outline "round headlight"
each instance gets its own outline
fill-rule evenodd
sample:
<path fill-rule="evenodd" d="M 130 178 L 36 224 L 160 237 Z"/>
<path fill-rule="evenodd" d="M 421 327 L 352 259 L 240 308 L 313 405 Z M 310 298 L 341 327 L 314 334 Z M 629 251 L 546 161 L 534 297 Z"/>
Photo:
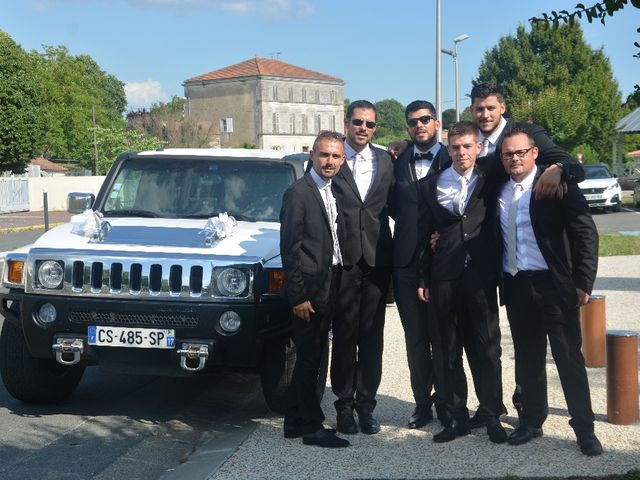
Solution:
<path fill-rule="evenodd" d="M 240 327 L 241 320 L 239 314 L 233 311 L 226 311 L 221 314 L 219 321 L 219 325 L 223 333 L 231 334 L 237 332 Z"/>
<path fill-rule="evenodd" d="M 40 283 L 44 288 L 54 289 L 58 288 L 63 282 L 64 272 L 62 265 L 56 261 L 49 260 L 43 262 L 39 265 L 37 275 Z"/>
<path fill-rule="evenodd" d="M 244 292 L 247 286 L 247 275 L 242 271 L 235 268 L 225 268 L 218 276 L 216 280 L 216 284 L 219 292 L 225 296 L 239 296 Z"/>
<path fill-rule="evenodd" d="M 46 326 L 54 322 L 55 322 L 57 316 L 57 312 L 54 306 L 49 303 L 45 303 L 39 308 L 37 317 L 38 321 L 41 325 Z"/>

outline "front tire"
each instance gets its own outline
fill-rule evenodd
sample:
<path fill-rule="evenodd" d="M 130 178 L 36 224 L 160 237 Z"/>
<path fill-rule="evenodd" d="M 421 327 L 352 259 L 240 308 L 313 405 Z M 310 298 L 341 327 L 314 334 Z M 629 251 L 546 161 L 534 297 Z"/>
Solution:
<path fill-rule="evenodd" d="M 0 333 L 0 373 L 6 389 L 14 398 L 27 403 L 56 403 L 66 399 L 73 393 L 80 381 L 84 372 L 84 366 L 66 366 L 49 359 L 40 359 L 32 357 L 28 350 L 22 330 L 5 320 Z"/>

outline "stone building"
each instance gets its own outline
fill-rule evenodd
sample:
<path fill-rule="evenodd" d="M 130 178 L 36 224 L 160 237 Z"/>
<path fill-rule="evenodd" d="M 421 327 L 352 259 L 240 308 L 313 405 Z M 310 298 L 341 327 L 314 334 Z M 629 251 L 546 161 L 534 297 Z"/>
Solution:
<path fill-rule="evenodd" d="M 185 80 L 183 84 L 186 98 L 185 109 L 185 118 L 203 126 L 211 127 L 216 133 L 214 143 L 222 147 L 231 147 L 251 144 L 259 148 L 282 150 L 286 152 L 300 152 L 309 150 L 316 135 L 321 130 L 342 130 L 344 113 L 343 101 L 344 81 L 338 78 L 285 63 L 279 60 L 254 57 L 246 61 Z"/>

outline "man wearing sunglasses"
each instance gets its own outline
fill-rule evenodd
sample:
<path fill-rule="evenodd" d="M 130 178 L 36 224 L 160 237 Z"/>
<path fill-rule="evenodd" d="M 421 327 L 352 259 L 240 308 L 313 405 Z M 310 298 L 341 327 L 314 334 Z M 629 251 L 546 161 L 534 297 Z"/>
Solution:
<path fill-rule="evenodd" d="M 591 404 L 588 379 L 582 354 L 578 307 L 586 304 L 595 280 L 598 260 L 598 234 L 586 201 L 578 186 L 571 182 L 563 199 L 539 201 L 530 192 L 541 174 L 535 162 L 538 152 L 538 147 L 526 128 L 516 127 L 504 135 L 500 154 L 503 166 L 510 179 L 501 186 L 498 197 L 497 231 L 501 239 L 499 256 L 501 287 L 501 299 L 506 306 L 515 352 L 516 379 L 520 389 L 521 412 L 519 427 L 507 438 L 510 444 L 521 445 L 543 435 L 542 425 L 548 414 L 546 371 L 547 336 L 558 371 L 574 431 L 582 454 L 591 456 L 602 454 L 603 448 L 594 433 L 594 415 Z"/>
<path fill-rule="evenodd" d="M 366 434 L 377 434 L 381 427 L 372 414 L 376 404 L 375 398 L 381 379 L 383 338 L 386 298 L 389 286 L 393 247 L 388 215 L 388 205 L 394 181 L 392 161 L 386 151 L 373 147 L 370 143 L 376 128 L 376 110 L 373 104 L 365 100 L 359 100 L 350 104 L 346 112 L 344 149 L 346 162 L 333 181 L 337 199 L 342 206 L 346 228 L 346 238 L 343 255 L 343 268 L 333 325 L 333 343 L 331 369 L 332 390 L 336 396 L 337 430 L 344 434 L 354 434 L 359 431 L 352 411 L 357 411 L 360 430 Z"/>
<path fill-rule="evenodd" d="M 423 100 L 417 100 L 408 104 L 405 110 L 405 117 L 407 124 L 407 132 L 414 144 L 394 164 L 395 184 L 393 198 L 394 237 L 393 242 L 393 267 L 392 274 L 396 303 L 405 334 L 405 339 L 411 386 L 416 404 L 413 414 L 408 419 L 407 426 L 413 429 L 422 427 L 433 419 L 432 407 L 434 400 L 432 393 L 434 385 L 434 373 L 432 363 L 431 342 L 426 320 L 427 314 L 427 304 L 420 302 L 415 293 L 418 287 L 417 264 L 418 229 L 416 220 L 418 216 L 418 180 L 439 171 L 440 167 L 449 163 L 450 159 L 446 147 L 437 141 L 436 135 L 440 127 L 433 104 Z M 442 408 L 442 400 L 436 397 L 435 402 L 438 413 Z"/>

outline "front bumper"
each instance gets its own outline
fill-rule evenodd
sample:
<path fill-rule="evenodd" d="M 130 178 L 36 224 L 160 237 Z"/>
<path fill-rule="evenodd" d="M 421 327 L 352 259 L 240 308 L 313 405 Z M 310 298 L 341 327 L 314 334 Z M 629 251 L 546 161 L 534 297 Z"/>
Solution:
<path fill-rule="evenodd" d="M 84 343 L 80 364 L 99 365 L 139 373 L 168 374 L 181 374 L 179 350 L 186 344 L 199 344 L 208 346 L 207 367 L 219 367 L 255 371 L 259 365 L 264 343 L 272 338 L 288 334 L 290 327 L 290 310 L 284 301 L 275 298 L 260 302 L 239 304 L 147 301 L 143 300 L 131 301 L 26 294 L 18 291 L 13 291 L 0 297 L 0 313 L 9 321 L 19 326 L 23 331 L 29 352 L 36 358 L 54 359 L 57 355 L 51 347 L 62 338 L 73 338 L 82 339 Z M 88 325 L 123 326 L 134 328 L 170 328 L 175 330 L 176 349 L 144 349 L 120 347 L 91 346 L 87 344 Z M 234 335 L 223 335 L 216 326 L 221 313 L 233 309 L 241 318 L 241 327 Z M 44 328 L 36 322 L 38 309 L 46 303 L 53 305 L 57 312 L 57 320 L 52 324 Z"/>

